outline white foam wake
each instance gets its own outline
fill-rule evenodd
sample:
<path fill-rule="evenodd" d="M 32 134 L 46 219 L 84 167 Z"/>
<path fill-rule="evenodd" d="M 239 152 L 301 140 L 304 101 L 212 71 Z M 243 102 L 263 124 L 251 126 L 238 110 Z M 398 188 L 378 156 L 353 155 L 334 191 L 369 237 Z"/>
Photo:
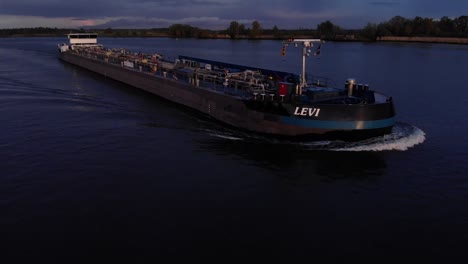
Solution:
<path fill-rule="evenodd" d="M 377 137 L 355 142 L 348 142 L 339 140 L 321 141 L 307 141 L 297 142 L 266 137 L 235 131 L 223 130 L 224 131 L 209 130 L 205 130 L 210 135 L 221 139 L 233 141 L 242 141 L 248 143 L 263 143 L 272 144 L 277 146 L 286 145 L 295 145 L 305 149 L 314 151 L 318 150 L 323 151 L 364 151 L 372 151 L 376 152 L 381 151 L 405 151 L 415 146 L 424 142 L 426 138 L 424 132 L 420 129 L 412 125 L 403 123 L 396 123 L 392 130 L 392 133 L 382 136 Z"/>
<path fill-rule="evenodd" d="M 231 136 L 225 134 L 211 133 L 209 134 L 212 136 L 213 136 L 224 139 L 233 140 L 244 140 L 244 139 L 239 137 Z"/>
<path fill-rule="evenodd" d="M 424 142 L 426 137 L 424 132 L 420 129 L 414 126 L 402 123 L 398 123 L 393 129 L 391 134 L 386 135 L 362 141 L 343 145 L 336 148 L 332 148 L 329 150 L 338 151 L 391 151 L 389 150 L 405 151 L 415 146 Z"/>

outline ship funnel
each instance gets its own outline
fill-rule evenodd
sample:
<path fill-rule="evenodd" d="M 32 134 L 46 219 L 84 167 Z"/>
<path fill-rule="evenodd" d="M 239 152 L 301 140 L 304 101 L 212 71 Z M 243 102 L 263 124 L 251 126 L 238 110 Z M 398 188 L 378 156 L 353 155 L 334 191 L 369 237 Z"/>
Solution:
<path fill-rule="evenodd" d="M 356 85 L 355 79 L 349 78 L 351 79 L 347 79 L 345 86 L 345 87 L 348 91 L 348 96 L 351 96 L 353 93 L 353 89 Z"/>

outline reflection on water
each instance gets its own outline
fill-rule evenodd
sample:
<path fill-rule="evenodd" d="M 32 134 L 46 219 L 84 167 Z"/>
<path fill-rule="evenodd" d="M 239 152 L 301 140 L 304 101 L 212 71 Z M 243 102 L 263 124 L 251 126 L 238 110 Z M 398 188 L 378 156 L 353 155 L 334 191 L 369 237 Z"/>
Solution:
<path fill-rule="evenodd" d="M 210 125 L 210 129 L 201 129 L 205 136 L 196 141 L 204 151 L 224 155 L 233 155 L 241 158 L 249 163 L 259 167 L 268 169 L 284 178 L 299 181 L 303 179 L 310 180 L 319 176 L 319 180 L 328 179 L 363 179 L 385 174 L 386 164 L 384 157 L 385 151 L 404 151 L 425 141 L 425 133 L 415 126 L 403 123 L 397 123 L 390 134 L 357 142 L 331 141 L 293 141 L 281 140 L 237 131 L 223 127 Z"/>
<path fill-rule="evenodd" d="M 285 143 L 258 141 L 250 139 L 243 140 L 215 137 L 211 136 L 197 141 L 201 149 L 206 152 L 217 153 L 221 155 L 233 155 L 241 158 L 251 164 L 262 168 L 266 168 L 276 174 L 286 178 L 300 181 L 302 178 L 310 180 L 311 178 L 328 179 L 334 179 L 365 178 L 383 174 L 386 167 L 386 163 L 381 153 L 369 152 L 360 152 L 356 153 L 348 152 L 333 152 L 322 149 L 311 150 L 308 146 L 292 143 Z"/>
<path fill-rule="evenodd" d="M 17 256 L 49 254 L 42 249 L 49 249 L 52 255 L 100 255 L 104 244 L 109 255 L 148 256 L 165 247 L 170 257 L 186 251 L 213 253 L 245 252 L 278 253 L 284 256 L 310 256 L 311 249 L 322 250 L 332 256 L 362 254 L 386 255 L 390 252 L 402 252 L 423 255 L 435 248 L 444 256 L 463 251 L 467 241 L 466 223 L 467 163 L 466 119 L 468 91 L 466 87 L 467 47 L 456 45 L 434 45 L 430 48 L 412 44 L 327 43 L 321 57 L 308 64 L 316 75 L 335 77 L 338 83 L 354 75 L 395 98 L 398 123 L 392 134 L 356 143 L 335 141 L 291 142 L 275 140 L 231 130 L 193 112 L 106 78 L 59 62 L 55 52 L 57 43 L 63 42 L 63 38 L 13 38 L 0 40 L 0 54 L 6 63 L 0 64 L 0 121 L 0 155 L 3 159 L 0 165 L 0 233 L 10 247 L 3 250 Z M 280 42 L 212 41 L 160 39 L 112 39 L 103 39 L 114 47 L 145 48 L 150 52 L 172 53 L 288 71 L 300 70 L 293 53 L 284 61 L 278 53 Z M 438 106 L 427 107 L 427 103 L 436 101 Z M 412 148 L 425 140 L 427 134 L 431 140 Z"/>

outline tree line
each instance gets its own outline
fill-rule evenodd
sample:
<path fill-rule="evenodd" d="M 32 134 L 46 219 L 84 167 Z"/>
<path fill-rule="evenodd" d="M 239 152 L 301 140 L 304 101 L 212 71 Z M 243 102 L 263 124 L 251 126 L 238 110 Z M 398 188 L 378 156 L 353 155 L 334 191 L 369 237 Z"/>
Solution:
<path fill-rule="evenodd" d="M 60 35 L 62 36 L 65 34 L 70 32 L 70 29 L 63 29 L 44 27 L 38 27 L 34 28 L 24 28 L 4 29 L 0 29 L 0 37 L 19 36 L 56 36 Z"/>
<path fill-rule="evenodd" d="M 379 37 L 388 36 L 424 37 L 451 37 L 464 38 L 468 37 L 468 16 L 462 16 L 452 19 L 446 16 L 436 20 L 432 18 L 425 18 L 417 16 L 413 19 L 409 19 L 399 16 L 395 16 L 388 21 L 378 24 L 368 23 L 366 27 L 361 32 L 362 38 L 368 40 L 375 40 Z"/>
<path fill-rule="evenodd" d="M 186 25 L 174 25 L 169 28 L 170 36 L 175 37 L 190 37 L 207 38 L 219 35 L 228 35 L 231 39 L 246 38 L 253 39 L 265 37 L 277 39 L 282 39 L 297 36 L 307 36 L 329 40 L 351 40 L 374 41 L 383 36 L 433 37 L 451 37 L 464 38 L 468 37 L 468 16 L 462 16 L 452 19 L 446 16 L 439 19 L 417 17 L 410 19 L 399 16 L 396 16 L 387 21 L 378 24 L 372 23 L 368 23 L 363 29 L 348 30 L 344 29 L 328 20 L 317 25 L 315 29 L 297 29 L 293 30 L 279 29 L 276 25 L 271 29 L 264 29 L 258 21 L 253 21 L 250 28 L 236 21 L 232 21 L 227 29 L 219 31 L 206 30 Z"/>
<path fill-rule="evenodd" d="M 321 38 L 327 40 L 351 40 L 374 41 L 383 36 L 434 37 L 447 37 L 468 38 L 468 16 L 461 16 L 453 19 L 445 16 L 440 19 L 417 17 L 410 19 L 399 16 L 396 16 L 385 22 L 379 23 L 368 23 L 363 29 L 348 30 L 344 29 L 328 20 L 317 25 L 316 28 L 306 29 L 279 29 L 276 25 L 270 29 L 263 28 L 258 20 L 253 21 L 250 27 L 233 20 L 225 30 L 214 30 L 204 29 L 184 24 L 174 24 L 167 28 L 139 29 L 89 29 L 103 36 L 116 37 L 152 37 L 156 36 L 182 38 L 207 38 L 256 39 L 260 38 L 279 39 L 283 39 L 297 36 L 306 37 Z M 0 37 L 17 36 L 60 36 L 72 32 L 87 32 L 83 28 L 78 30 L 74 29 L 63 29 L 42 27 L 31 28 L 0 29 Z"/>

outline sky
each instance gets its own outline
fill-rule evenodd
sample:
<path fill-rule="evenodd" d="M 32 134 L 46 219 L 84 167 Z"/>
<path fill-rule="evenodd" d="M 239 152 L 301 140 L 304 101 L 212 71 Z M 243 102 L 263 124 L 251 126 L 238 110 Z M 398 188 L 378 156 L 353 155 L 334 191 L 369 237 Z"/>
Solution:
<path fill-rule="evenodd" d="M 233 20 L 250 27 L 255 20 L 259 22 L 262 28 L 271 28 L 276 25 L 279 29 L 315 29 L 319 23 L 329 20 L 333 23 L 345 29 L 363 28 L 367 23 L 378 23 L 386 21 L 397 15 L 412 19 L 417 16 L 433 18 L 437 19 L 446 16 L 453 18 L 468 14 L 468 0 L 291 0 L 0 0 L 0 28 L 43 27 L 72 28 L 90 27 L 103 28 L 153 28 L 168 27 L 173 24 L 184 24 L 209 29 L 226 29 Z"/>

